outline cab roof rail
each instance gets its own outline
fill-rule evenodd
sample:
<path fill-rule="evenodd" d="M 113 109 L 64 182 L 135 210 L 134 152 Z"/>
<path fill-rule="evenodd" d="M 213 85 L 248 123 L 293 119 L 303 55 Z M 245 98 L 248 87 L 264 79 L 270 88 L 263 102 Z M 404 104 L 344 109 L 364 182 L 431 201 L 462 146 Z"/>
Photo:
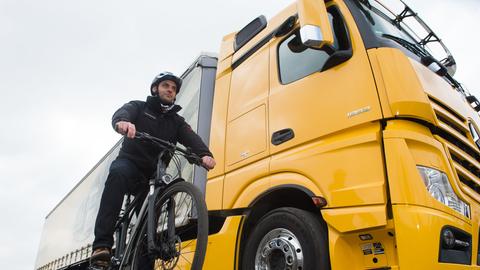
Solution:
<path fill-rule="evenodd" d="M 452 76 L 456 73 L 456 63 L 454 58 L 449 50 L 443 42 L 433 30 L 419 17 L 418 13 L 414 12 L 403 0 L 398 0 L 403 6 L 403 10 L 398 14 L 393 11 L 382 2 L 382 0 L 372 0 L 379 4 L 393 16 L 393 22 L 399 27 L 405 27 L 411 34 L 415 36 L 419 45 L 426 49 L 425 46 L 428 44 L 437 42 L 442 48 L 446 52 L 446 57 L 439 61 L 443 66 L 447 68 L 449 74 Z M 427 34 L 423 37 L 419 37 L 418 35 L 404 20 L 410 17 L 414 18 Z M 369 0 L 360 0 L 366 2 L 370 5 Z"/>

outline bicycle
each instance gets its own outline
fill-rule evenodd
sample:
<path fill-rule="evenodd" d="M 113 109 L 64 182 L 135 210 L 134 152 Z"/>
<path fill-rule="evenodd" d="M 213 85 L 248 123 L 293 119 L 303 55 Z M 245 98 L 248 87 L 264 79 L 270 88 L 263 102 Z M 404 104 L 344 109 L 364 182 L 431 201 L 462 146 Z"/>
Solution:
<path fill-rule="evenodd" d="M 191 163 L 201 166 L 202 162 L 200 157 L 191 152 L 188 148 L 184 149 L 164 140 L 152 136 L 146 133 L 137 132 L 135 138 L 153 143 L 162 149 L 158 155 L 157 170 L 154 178 L 149 180 L 149 189 L 142 194 L 137 194 L 133 200 L 128 194 L 116 224 L 115 235 L 116 243 L 114 255 L 111 260 L 110 266 L 106 269 L 113 270 L 126 269 L 130 270 L 157 269 L 169 270 L 174 269 L 187 269 L 198 270 L 202 268 L 206 252 L 208 233 L 208 214 L 206 205 L 201 192 L 197 187 L 181 178 L 181 174 L 178 156 L 183 156 Z M 175 179 L 166 172 L 166 165 L 162 158 L 169 157 L 177 166 L 179 177 Z M 90 267 L 91 270 L 98 270 L 106 268 Z"/>

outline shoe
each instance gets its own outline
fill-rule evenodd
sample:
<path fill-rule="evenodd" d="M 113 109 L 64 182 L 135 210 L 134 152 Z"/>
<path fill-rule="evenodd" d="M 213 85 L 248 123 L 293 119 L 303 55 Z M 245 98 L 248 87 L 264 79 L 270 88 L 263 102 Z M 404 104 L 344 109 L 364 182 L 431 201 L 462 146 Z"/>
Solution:
<path fill-rule="evenodd" d="M 111 256 L 110 249 L 106 248 L 98 248 L 93 251 L 91 256 L 90 259 L 90 265 L 91 269 L 106 269 L 109 265 L 111 261 Z"/>

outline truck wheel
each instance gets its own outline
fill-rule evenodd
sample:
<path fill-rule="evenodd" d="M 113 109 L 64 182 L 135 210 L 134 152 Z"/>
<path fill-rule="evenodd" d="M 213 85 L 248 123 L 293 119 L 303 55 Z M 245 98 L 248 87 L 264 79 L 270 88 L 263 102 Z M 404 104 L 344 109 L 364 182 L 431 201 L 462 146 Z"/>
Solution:
<path fill-rule="evenodd" d="M 289 208 L 285 207 L 274 210 L 265 215 L 256 226 L 248 237 L 243 254 L 242 263 L 242 269 L 247 270 L 253 269 L 262 270 L 325 270 L 330 269 L 330 265 L 327 235 L 327 228 L 325 222 L 310 212 L 294 208 Z"/>

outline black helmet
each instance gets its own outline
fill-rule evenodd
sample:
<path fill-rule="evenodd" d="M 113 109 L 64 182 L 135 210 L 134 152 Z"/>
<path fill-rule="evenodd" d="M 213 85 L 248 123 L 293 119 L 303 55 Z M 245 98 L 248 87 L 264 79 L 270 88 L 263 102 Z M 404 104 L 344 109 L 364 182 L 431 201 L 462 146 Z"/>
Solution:
<path fill-rule="evenodd" d="M 152 96 L 156 94 L 153 92 L 153 88 L 158 86 L 159 83 L 165 80 L 169 80 L 174 81 L 177 87 L 176 92 L 177 95 L 179 93 L 182 83 L 182 79 L 174 75 L 173 73 L 169 72 L 163 72 L 154 77 L 150 88 Z"/>

